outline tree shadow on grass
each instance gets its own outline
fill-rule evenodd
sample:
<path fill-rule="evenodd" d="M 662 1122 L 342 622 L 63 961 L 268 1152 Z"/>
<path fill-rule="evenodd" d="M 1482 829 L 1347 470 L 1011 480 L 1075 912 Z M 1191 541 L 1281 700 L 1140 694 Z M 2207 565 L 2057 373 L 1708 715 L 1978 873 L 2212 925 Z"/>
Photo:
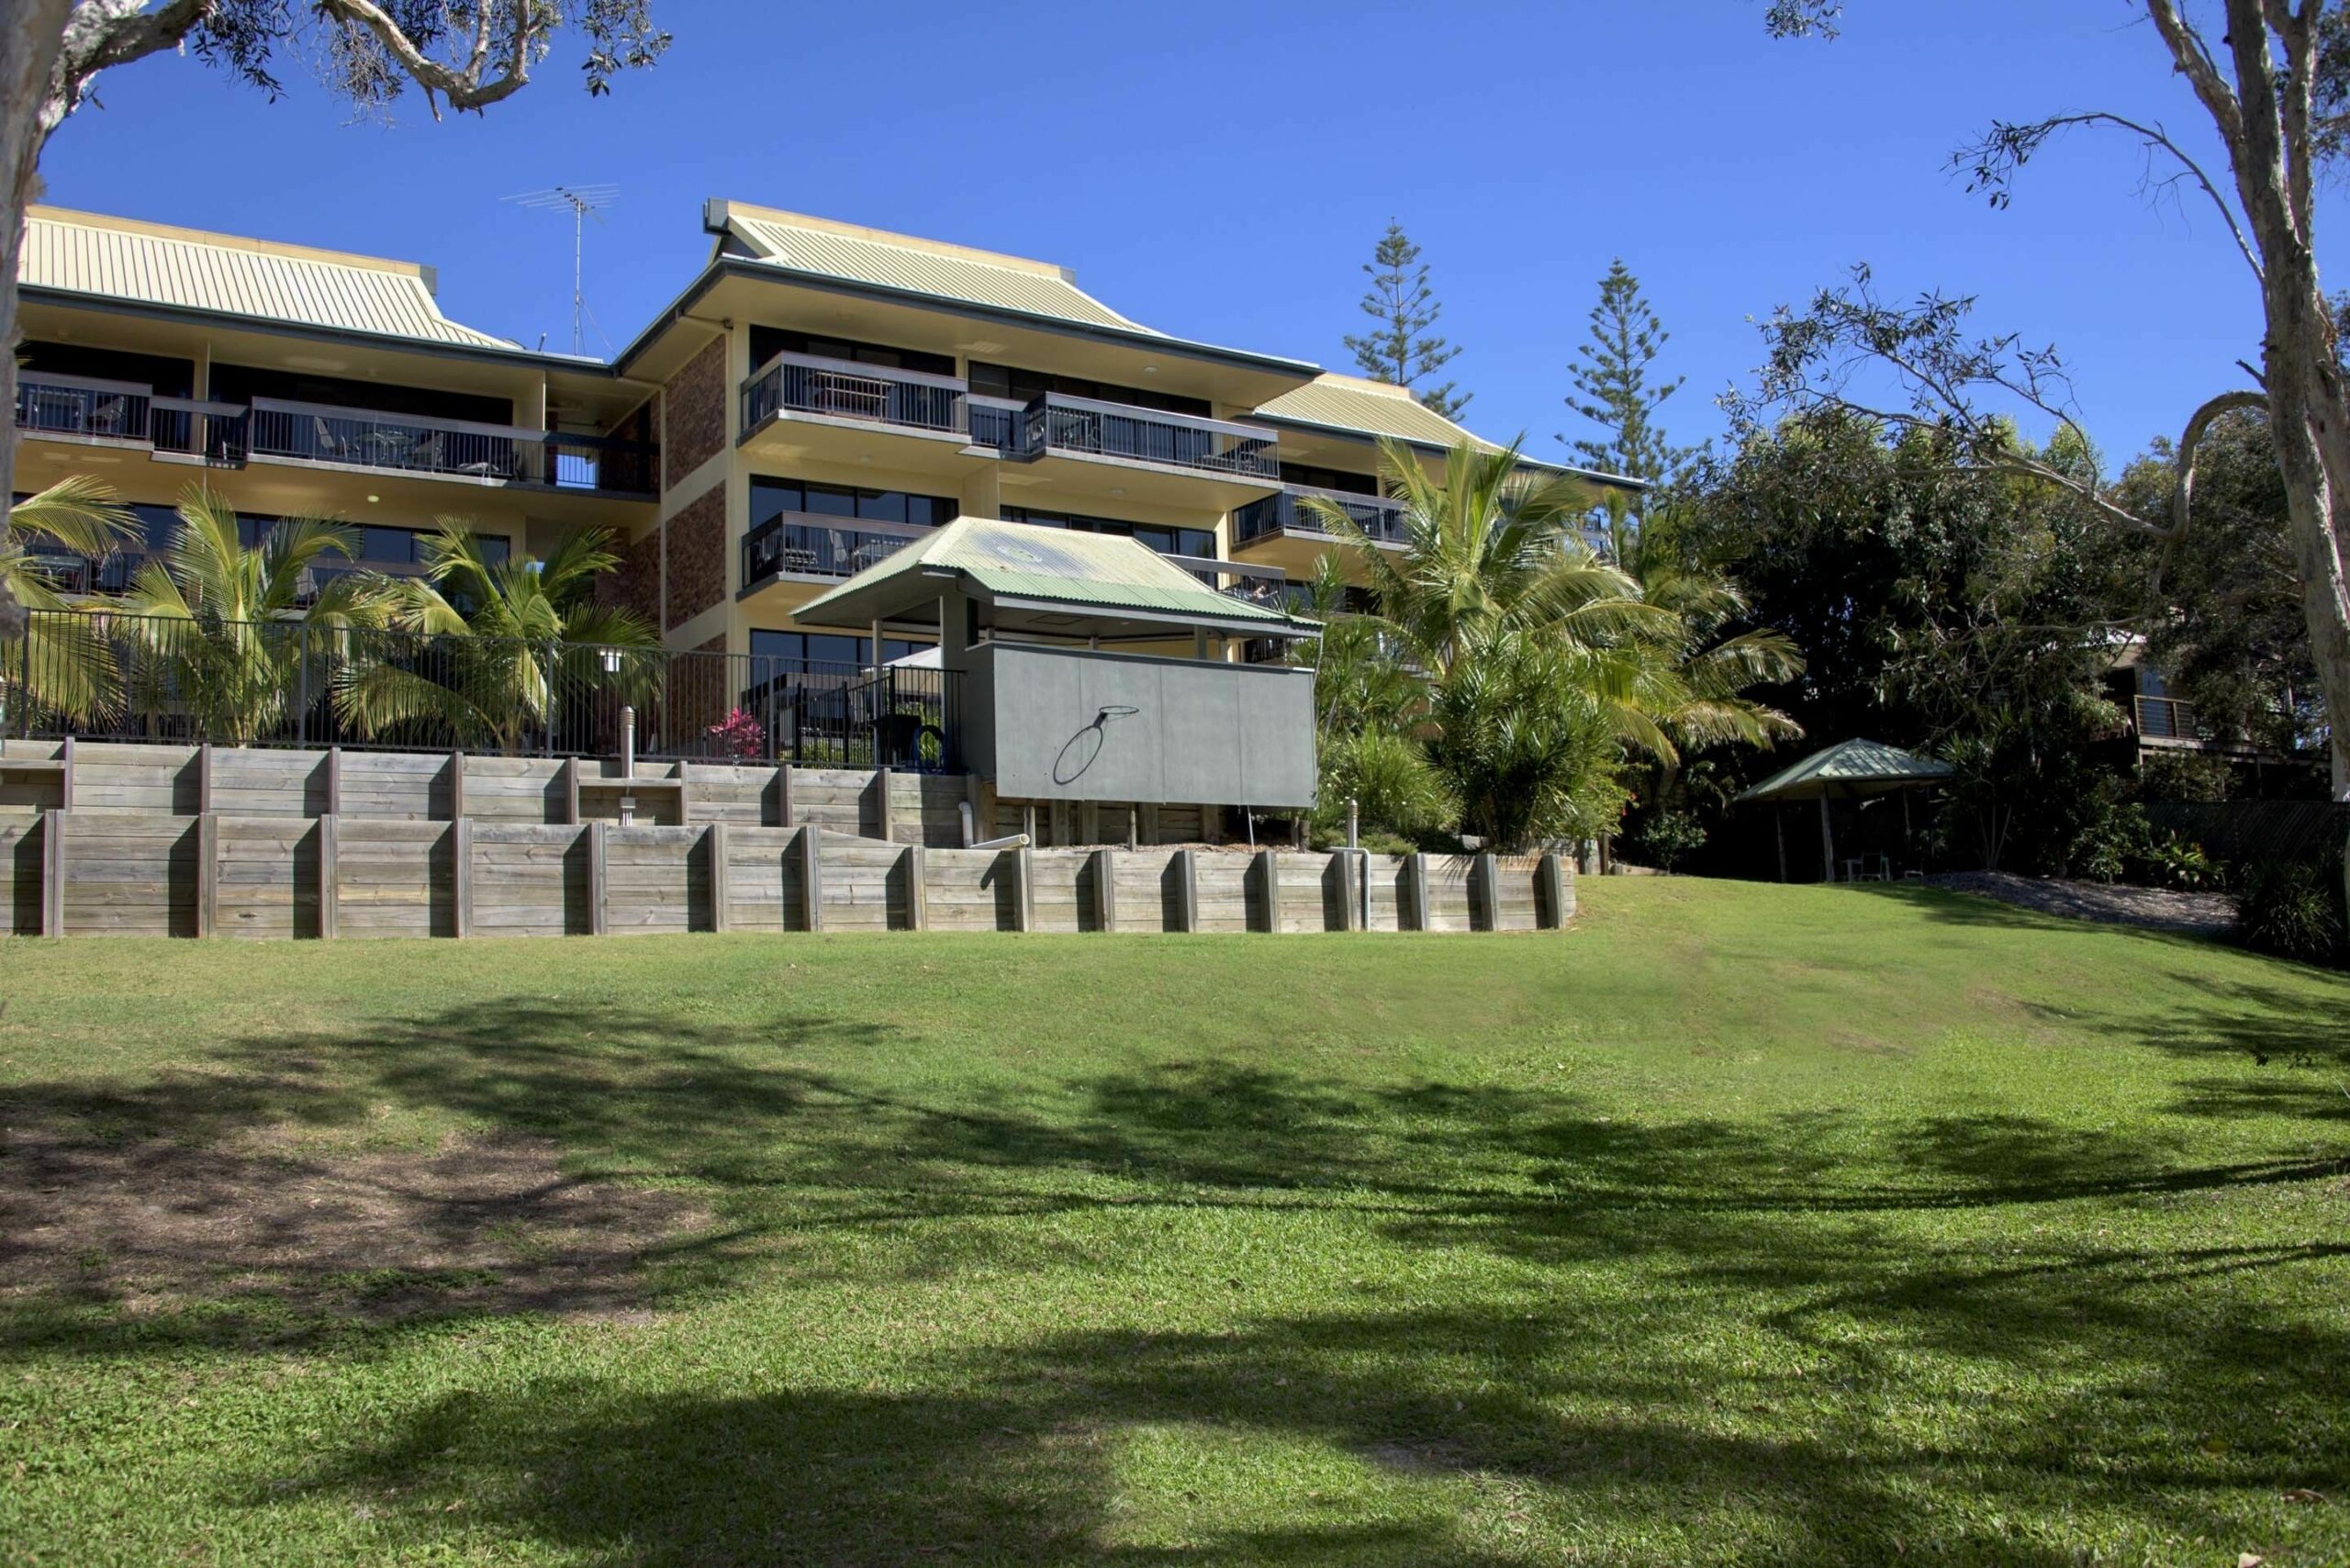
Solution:
<path fill-rule="evenodd" d="M 2075 1562 L 2065 1519 L 2125 1517 L 2193 1534 L 2261 1488 L 2340 1485 L 2348 1334 L 2244 1286 L 2288 1277 L 2333 1300 L 2350 1244 L 2232 1238 L 2216 1224 L 2111 1242 L 2050 1205 L 2097 1204 L 2099 1222 L 2182 1193 L 2275 1189 L 2330 1173 L 2317 1155 L 2211 1156 L 2174 1135 L 2106 1132 L 2005 1114 L 1611 1120 L 1572 1095 L 1497 1084 L 1334 1082 L 1214 1060 L 946 1087 L 888 1070 L 901 1044 L 867 1023 L 785 1010 L 749 1028 L 516 1000 L 374 1025 L 354 1038 L 254 1039 L 137 1089 L 52 1081 L 6 1092 L 0 1193 L 36 1189 L 50 1213 L 153 1201 L 199 1227 L 262 1201 L 291 1159 L 364 1174 L 348 1151 L 386 1104 L 456 1119 L 487 1148 L 543 1150 L 549 1190 L 674 1193 L 708 1221 L 649 1226 L 604 1266 L 655 1308 L 842 1280 L 871 1287 L 1006 1265 L 1120 1271 L 1153 1257 L 1170 1215 L 1255 1215 L 1266 1245 L 1233 1269 L 1282 1270 L 1285 1218 L 1360 1226 L 1364 1247 L 1502 1259 L 1445 1307 L 1382 1278 L 1317 1312 L 1230 1313 L 1223 1332 L 1024 1328 L 1015 1342 L 902 1353 L 870 1387 L 640 1391 L 586 1380 L 442 1396 L 285 1473 L 238 1478 L 232 1503 L 327 1495 L 376 1509 L 420 1547 L 474 1528 L 596 1561 L 1440 1562 L 1500 1562 L 1511 1510 L 1550 1539 L 1662 1538 L 1680 1554 L 1885 1562 L 1900 1540 L 1986 1562 Z M 454 1318 L 553 1310 L 495 1220 L 397 1168 L 376 1175 L 438 1205 L 394 1212 L 477 1271 L 453 1289 L 405 1279 L 359 1323 L 329 1308 L 351 1286 L 352 1249 L 280 1209 L 258 1278 L 184 1282 L 176 1306 L 134 1269 L 95 1304 L 57 1246 L 7 1249 L 0 1343 L 62 1355 L 396 1338 Z M 1306 1442 L 1355 1457 L 1354 1494 L 1276 1499 L 1278 1521 L 1154 1518 L 1143 1536 L 1188 1545 L 1132 1546 L 1133 1452 L 1178 1428 L 1205 1442 Z M 2226 1003 L 2246 1018 L 2291 1003 L 2250 991 Z M 2193 1307 L 2219 1291 L 2244 1293 L 2225 1316 Z M 2221 1453 L 2181 1439 L 2224 1431 Z"/>

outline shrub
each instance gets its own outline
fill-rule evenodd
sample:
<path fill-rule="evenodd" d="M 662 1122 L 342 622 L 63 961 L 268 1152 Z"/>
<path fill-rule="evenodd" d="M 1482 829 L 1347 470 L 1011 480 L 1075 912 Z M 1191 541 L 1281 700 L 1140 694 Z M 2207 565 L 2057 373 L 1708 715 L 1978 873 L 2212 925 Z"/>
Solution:
<path fill-rule="evenodd" d="M 2151 847 L 2134 879 L 2147 884 L 2184 891 L 2215 890 L 2225 886 L 2224 866 L 2210 857 L 2201 845 L 2167 833 Z"/>
<path fill-rule="evenodd" d="M 2143 801 L 2215 803 L 2229 799 L 2233 777 L 2224 759 L 2199 752 L 2163 752 L 2147 757 L 2141 765 L 2137 780 L 2137 794 Z"/>
<path fill-rule="evenodd" d="M 758 719 L 744 710 L 734 708 L 724 721 L 709 727 L 706 733 L 723 754 L 739 761 L 756 761 L 762 759 L 765 749 L 765 732 Z"/>
<path fill-rule="evenodd" d="M 1634 845 L 1657 869 L 1670 873 L 1679 857 L 1703 846 L 1707 835 L 1693 812 L 1662 808 L 1650 813 L 1634 836 Z"/>
<path fill-rule="evenodd" d="M 2266 953 L 2313 962 L 2344 962 L 2350 955 L 2345 949 L 2345 920 L 2340 865 L 2329 856 L 2293 859 L 2255 861 L 2244 868 L 2236 923 L 2236 934 L 2246 946 Z"/>

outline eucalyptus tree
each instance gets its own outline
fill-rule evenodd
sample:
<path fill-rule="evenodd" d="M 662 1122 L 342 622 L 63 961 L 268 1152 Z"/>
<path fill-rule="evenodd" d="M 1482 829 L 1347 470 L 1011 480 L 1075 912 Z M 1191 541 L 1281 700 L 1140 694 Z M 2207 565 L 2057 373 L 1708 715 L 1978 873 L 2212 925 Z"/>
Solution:
<path fill-rule="evenodd" d="M 2301 612 L 2326 712 L 2333 796 L 2350 801 L 2350 400 L 2333 311 L 2320 278 L 2315 233 L 2320 195 L 2350 151 L 2350 8 L 2338 0 L 2213 0 L 2217 27 L 2197 23 L 2178 0 L 2137 0 L 2157 47 L 2149 65 L 2185 79 L 2225 153 L 2225 168 L 2207 169 L 2155 119 L 2118 107 L 2098 107 L 2017 121 L 2000 120 L 1953 155 L 1952 167 L 1997 208 L 2008 207 L 2026 165 L 2053 140 L 2077 129 L 2117 133 L 2136 143 L 2153 179 L 2216 212 L 2219 232 L 2241 260 L 2265 320 L 2256 362 L 2244 361 L 2246 385 L 2218 388 L 2188 416 L 2174 450 L 2172 479 L 2154 508 L 2133 507 L 2094 480 L 2022 453 L 1998 409 L 2020 405 L 2076 429 L 2065 364 L 2053 349 L 2031 348 L 2014 333 L 1977 337 L 1968 326 L 1973 299 L 1930 293 L 1907 305 L 1880 299 L 1864 267 L 1845 286 L 1822 290 L 1802 312 L 1782 309 L 1767 323 L 1761 398 L 1806 406 L 1863 407 L 1851 389 L 1856 363 L 1889 371 L 1904 395 L 1870 410 L 1877 419 L 1946 431 L 1964 461 L 2067 489 L 2107 525 L 2167 543 L 2191 528 L 2198 457 L 2215 422 L 2234 410 L 2265 410 L 2284 483 Z M 1841 19 L 1841 0 L 1770 0 L 1767 24 L 1777 36 L 1833 36 Z M 2344 841 L 2341 874 L 2350 892 L 2350 841 Z"/>
<path fill-rule="evenodd" d="M 440 532 L 422 542 L 424 574 L 418 577 L 368 577 L 357 590 L 366 621 L 386 633 L 408 633 L 359 640 L 359 655 L 345 662 L 336 677 L 334 701 L 342 722 L 364 737 L 422 734 L 478 749 L 519 752 L 532 733 L 543 733 L 565 693 L 601 689 L 629 693 L 650 679 L 658 637 L 630 610 L 595 602 L 594 578 L 617 565 L 608 531 L 589 530 L 570 535 L 544 560 L 522 555 L 491 563 L 479 539 L 457 521 L 444 519 Z"/>
<path fill-rule="evenodd" d="M 274 98 L 282 91 L 274 62 L 288 52 L 313 62 L 323 84 L 363 114 L 385 112 L 414 85 L 431 111 L 479 112 L 521 90 L 566 28 L 576 32 L 585 45 L 581 79 L 592 96 L 606 94 L 620 73 L 653 65 L 670 41 L 652 22 L 649 0 L 12 0 L 0 27 L 0 407 L 14 404 L 18 272 L 26 209 L 38 195 L 39 157 L 50 137 L 86 101 L 100 73 L 163 52 L 188 53 Z M 0 441 L 0 507 L 12 492 L 13 456 L 9 443 Z"/>

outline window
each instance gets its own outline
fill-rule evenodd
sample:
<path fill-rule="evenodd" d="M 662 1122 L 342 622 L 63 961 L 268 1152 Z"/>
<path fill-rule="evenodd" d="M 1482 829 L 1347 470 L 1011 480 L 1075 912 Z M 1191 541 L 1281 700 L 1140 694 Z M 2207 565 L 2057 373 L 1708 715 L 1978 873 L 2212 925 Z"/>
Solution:
<path fill-rule="evenodd" d="M 1381 487 L 1373 476 L 1356 472 L 1332 469 L 1315 465 L 1284 462 L 1280 465 L 1280 476 L 1284 483 L 1316 488 L 1372 496 L 1381 495 Z"/>
<path fill-rule="evenodd" d="M 827 337 L 782 329 L 753 325 L 750 330 L 751 357 L 755 370 L 783 352 L 947 376 L 957 374 L 953 356 L 852 340 Z"/>
<path fill-rule="evenodd" d="M 956 519 L 960 510 L 956 498 L 867 489 L 771 476 L 753 476 L 748 526 L 755 529 L 787 512 L 935 527 Z"/>
<path fill-rule="evenodd" d="M 829 674 L 846 674 L 841 666 L 865 667 L 869 660 L 871 642 L 868 637 L 833 633 L 755 630 L 751 633 L 750 652 L 754 658 L 774 661 L 771 671 Z M 894 661 L 928 647 L 931 644 L 893 638 L 883 639 L 884 662 Z"/>
<path fill-rule="evenodd" d="M 1041 394 L 1048 392 L 1204 418 L 1212 416 L 1212 406 L 1207 400 L 1163 393 L 1148 389 L 975 361 L 969 365 L 968 381 L 971 393 L 1025 402 Z"/>
<path fill-rule="evenodd" d="M 1214 558 L 1217 555 L 1214 531 L 1135 521 L 1007 507 L 1002 510 L 1005 520 L 1034 525 L 1132 537 L 1159 554 Z"/>

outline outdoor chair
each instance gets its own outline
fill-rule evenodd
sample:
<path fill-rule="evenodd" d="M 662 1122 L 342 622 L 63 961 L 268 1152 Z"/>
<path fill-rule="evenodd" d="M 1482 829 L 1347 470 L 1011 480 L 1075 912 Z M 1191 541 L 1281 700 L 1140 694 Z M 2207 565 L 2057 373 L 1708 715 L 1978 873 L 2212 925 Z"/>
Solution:
<path fill-rule="evenodd" d="M 336 435 L 321 416 L 313 416 L 317 444 L 321 453 L 331 458 L 347 459 L 351 454 L 351 446 L 347 440 Z"/>
<path fill-rule="evenodd" d="M 106 398 L 95 406 L 89 414 L 88 428 L 93 434 L 121 434 L 128 416 L 128 404 L 124 398 L 118 396 Z"/>

